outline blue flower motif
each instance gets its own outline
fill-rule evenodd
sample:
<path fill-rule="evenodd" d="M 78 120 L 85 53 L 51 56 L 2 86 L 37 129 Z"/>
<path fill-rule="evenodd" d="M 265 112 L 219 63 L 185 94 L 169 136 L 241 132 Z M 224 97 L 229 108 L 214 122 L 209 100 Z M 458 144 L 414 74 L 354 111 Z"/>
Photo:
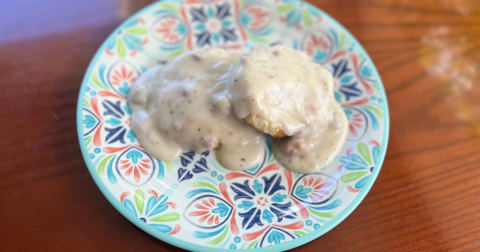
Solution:
<path fill-rule="evenodd" d="M 312 188 L 305 188 L 303 187 L 305 186 L 301 185 L 299 186 L 298 186 L 296 190 L 295 191 L 295 192 L 299 197 L 304 199 L 308 198 L 308 195 L 306 195 L 312 191 Z"/>
<path fill-rule="evenodd" d="M 254 184 L 252 187 L 257 193 L 261 193 L 262 189 L 263 189 L 263 185 L 258 182 L 258 180 L 256 180 L 255 179 Z"/>
<path fill-rule="evenodd" d="M 120 101 L 114 102 L 107 100 L 101 103 L 105 109 L 105 111 L 103 114 L 105 117 L 105 131 L 108 133 L 105 139 L 107 143 L 112 143 L 119 142 L 126 145 L 126 140 L 130 141 L 132 144 L 135 140 L 135 136 L 132 130 L 128 127 L 128 122 L 130 111 L 127 105 L 122 107 Z"/>
<path fill-rule="evenodd" d="M 276 245 L 280 244 L 282 240 L 285 240 L 285 235 L 280 232 L 276 231 L 272 231 L 269 235 L 268 238 L 268 242 L 271 243 L 275 243 L 275 245 Z"/>
<path fill-rule="evenodd" d="M 281 190 L 285 190 L 285 187 L 281 185 L 280 186 L 281 180 L 281 176 L 280 176 L 277 174 L 276 174 L 269 178 L 265 177 L 262 177 L 265 183 L 265 187 L 264 192 L 265 193 L 269 195 L 273 195 L 276 191 Z M 276 179 L 277 177 L 278 175 L 278 179 Z"/>
<path fill-rule="evenodd" d="M 87 115 L 86 115 L 84 120 L 83 118 L 83 123 L 87 129 L 89 129 L 93 127 L 97 122 L 97 121 L 93 116 Z"/>
<path fill-rule="evenodd" d="M 288 197 L 287 196 L 287 195 L 282 194 L 278 193 L 277 194 L 276 193 L 272 199 L 272 201 L 277 202 L 281 202 Z"/>
<path fill-rule="evenodd" d="M 262 226 L 265 224 L 261 221 L 272 223 L 275 216 L 277 217 L 277 221 L 280 222 L 285 218 L 291 219 L 296 217 L 296 213 L 291 208 L 293 204 L 290 202 L 283 203 L 287 199 L 287 195 L 279 192 L 286 189 L 281 183 L 281 175 L 277 174 L 274 174 L 269 177 L 262 177 L 263 183 L 256 179 L 251 187 L 249 184 L 249 180 L 245 180 L 243 183 L 232 183 L 231 188 L 235 193 L 234 200 L 236 201 L 242 199 L 240 204 L 236 204 L 239 210 L 239 216 L 243 218 L 242 227 L 246 229 L 250 229 L 255 225 Z"/>
<path fill-rule="evenodd" d="M 372 77 L 372 71 L 368 65 L 364 65 L 366 66 L 363 66 L 361 70 L 361 74 L 365 76 L 366 77 Z"/>
<path fill-rule="evenodd" d="M 126 158 L 132 160 L 133 165 L 138 163 L 138 159 L 142 157 L 143 156 L 139 151 L 135 150 L 131 150 L 128 154 L 127 152 Z"/>
<path fill-rule="evenodd" d="M 238 205 L 238 208 L 244 208 L 242 209 L 247 210 L 251 208 L 254 204 L 253 202 L 247 201 L 243 200 L 245 201 L 242 201 L 242 204 Z"/>
<path fill-rule="evenodd" d="M 106 138 L 107 143 L 113 143 L 119 141 L 123 144 L 125 144 L 124 138 L 126 131 L 127 130 L 123 128 L 125 127 L 119 126 L 121 127 L 111 128 L 106 128 L 104 129 L 108 132 Z"/>
<path fill-rule="evenodd" d="M 231 42 L 235 42 L 238 38 L 234 25 L 233 16 L 230 11 L 231 7 L 230 3 L 224 3 L 213 6 L 192 8 L 190 9 L 190 13 L 192 16 L 192 21 L 194 29 L 194 34 L 196 38 L 196 44 L 198 47 L 202 47 L 206 45 L 218 44 Z"/>
<path fill-rule="evenodd" d="M 332 74 L 334 77 L 339 78 L 343 76 L 343 75 L 352 71 L 352 69 L 348 67 L 348 60 L 344 59 L 342 59 L 337 62 L 338 63 L 332 63 L 331 67 L 333 68 Z"/>
<path fill-rule="evenodd" d="M 326 51 L 322 51 L 318 49 L 317 50 L 316 48 L 315 53 L 313 57 L 315 61 L 322 62 L 326 59 L 327 55 L 327 52 Z"/>
<path fill-rule="evenodd" d="M 225 216 L 229 213 L 230 209 L 228 206 L 222 203 L 218 203 L 217 206 L 217 208 L 212 209 L 212 213 L 219 213 L 221 218 Z"/>
<path fill-rule="evenodd" d="M 243 218 L 242 225 L 243 228 L 249 229 L 255 225 L 256 224 L 259 226 L 263 226 L 263 224 L 260 219 L 261 210 L 256 208 L 252 208 L 251 210 L 245 213 L 239 213 L 239 216 Z"/>
<path fill-rule="evenodd" d="M 84 129 L 84 135 L 86 136 L 92 133 L 101 123 L 101 121 L 99 117 L 92 111 L 85 108 L 84 107 L 83 111 L 84 116 L 82 120 L 82 122 Z"/>
<path fill-rule="evenodd" d="M 275 203 L 271 205 L 274 206 L 270 208 L 276 215 L 278 219 L 278 222 L 281 222 L 283 218 L 293 219 L 296 218 L 296 213 L 292 210 L 290 209 L 291 205 L 291 201 L 287 203 L 283 204 Z"/>
<path fill-rule="evenodd" d="M 255 193 L 250 189 L 248 180 L 247 179 L 244 183 L 244 184 L 237 183 L 233 183 L 234 186 L 231 186 L 232 189 L 236 194 L 234 198 L 234 200 L 239 200 L 237 199 L 243 198 L 252 200 L 255 195 Z"/>
<path fill-rule="evenodd" d="M 269 210 L 265 209 L 262 216 L 263 219 L 267 220 L 268 223 L 272 223 L 273 214 L 269 211 Z"/>

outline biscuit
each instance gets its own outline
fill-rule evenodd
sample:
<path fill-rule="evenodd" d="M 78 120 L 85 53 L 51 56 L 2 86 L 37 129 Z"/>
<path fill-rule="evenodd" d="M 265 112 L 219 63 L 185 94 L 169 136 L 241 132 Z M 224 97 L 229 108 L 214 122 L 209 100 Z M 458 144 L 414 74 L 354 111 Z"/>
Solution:
<path fill-rule="evenodd" d="M 257 130 L 261 132 L 263 132 L 275 138 L 281 138 L 288 137 L 278 125 L 277 123 L 270 122 L 259 117 L 258 115 L 254 114 L 249 114 L 248 116 L 242 119 L 244 121 L 251 126 Z"/>

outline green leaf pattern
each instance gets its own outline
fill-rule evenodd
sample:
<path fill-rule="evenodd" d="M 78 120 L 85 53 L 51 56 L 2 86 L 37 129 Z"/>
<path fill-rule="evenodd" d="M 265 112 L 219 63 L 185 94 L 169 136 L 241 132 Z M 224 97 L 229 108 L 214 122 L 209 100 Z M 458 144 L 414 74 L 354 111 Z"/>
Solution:
<path fill-rule="evenodd" d="M 145 197 L 144 192 L 140 189 L 139 189 L 135 191 L 134 198 L 136 206 L 139 212 L 139 214 L 143 214 L 145 199 Z"/>
<path fill-rule="evenodd" d="M 339 179 L 343 182 L 348 183 L 355 181 L 357 181 L 353 188 L 358 190 L 362 189 L 367 182 L 372 169 L 375 165 L 378 159 L 379 153 L 379 149 L 376 145 L 372 145 L 371 152 L 369 148 L 365 143 L 362 142 L 357 144 L 357 150 L 360 156 L 351 152 L 350 157 L 343 157 L 339 159 L 344 165 L 347 171 L 352 171 L 345 174 Z"/>

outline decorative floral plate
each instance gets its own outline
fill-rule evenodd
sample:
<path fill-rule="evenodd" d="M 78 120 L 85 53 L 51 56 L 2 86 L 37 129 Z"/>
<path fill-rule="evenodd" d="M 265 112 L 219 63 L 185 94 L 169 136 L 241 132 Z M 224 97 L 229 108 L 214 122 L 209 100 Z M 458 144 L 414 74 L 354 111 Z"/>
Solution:
<path fill-rule="evenodd" d="M 287 250 L 313 240 L 333 228 L 351 213 L 367 194 L 379 172 L 385 155 L 389 128 L 389 117 L 385 93 L 377 70 L 364 50 L 348 31 L 322 11 L 304 2 L 289 0 L 200 0 L 167 1 L 151 4 L 122 24 L 101 47 L 90 64 L 80 91 L 77 113 L 78 133 L 82 152 L 91 175 L 105 196 L 126 218 L 148 233 L 166 242 L 185 249 L 197 251 L 217 251 L 233 249 L 251 249 L 265 251 Z M 242 172 L 228 171 L 219 164 L 210 150 L 202 153 L 186 152 L 173 162 L 157 160 L 148 155 L 138 143 L 130 127 L 130 113 L 126 98 L 130 86 L 140 74 L 156 64 L 160 64 L 188 50 L 216 46 L 235 49 L 274 44 L 284 44 L 305 52 L 314 60 L 331 71 L 335 79 L 335 98 L 341 102 L 349 120 L 349 134 L 347 143 L 334 162 L 317 173 L 303 174 L 290 172 L 277 163 L 270 149 L 266 149 L 262 165 Z"/>

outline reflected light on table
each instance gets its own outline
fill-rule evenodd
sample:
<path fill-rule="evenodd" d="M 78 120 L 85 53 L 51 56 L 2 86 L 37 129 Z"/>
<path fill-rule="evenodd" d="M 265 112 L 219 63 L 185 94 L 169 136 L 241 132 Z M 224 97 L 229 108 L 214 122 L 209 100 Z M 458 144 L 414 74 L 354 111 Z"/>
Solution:
<path fill-rule="evenodd" d="M 458 118 L 467 123 L 471 123 L 475 125 L 477 129 L 477 133 L 480 133 L 480 76 L 478 71 L 480 67 L 480 63 L 477 58 L 480 58 L 480 35 L 466 31 L 461 35 L 448 40 L 444 39 L 439 39 L 439 34 L 444 34 L 449 36 L 449 30 L 445 27 L 433 29 L 422 38 L 422 45 L 419 51 L 421 61 L 432 76 L 438 78 L 440 87 L 445 93 L 448 102 Z M 424 53 L 430 49 L 437 50 L 437 53 L 432 54 Z"/>

